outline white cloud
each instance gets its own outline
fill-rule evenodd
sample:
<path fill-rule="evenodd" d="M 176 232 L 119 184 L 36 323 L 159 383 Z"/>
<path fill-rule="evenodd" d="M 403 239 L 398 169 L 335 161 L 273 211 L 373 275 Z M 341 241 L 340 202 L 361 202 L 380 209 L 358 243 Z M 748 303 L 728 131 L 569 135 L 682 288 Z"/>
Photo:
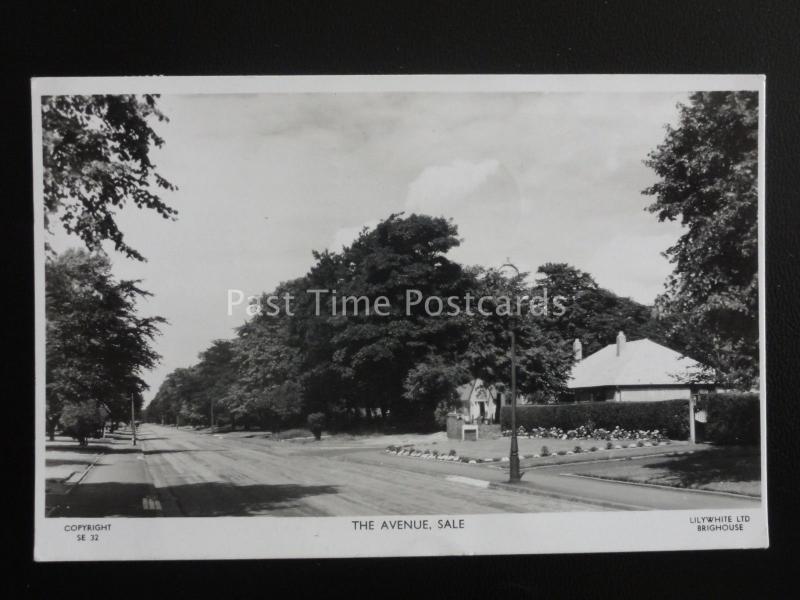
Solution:
<path fill-rule="evenodd" d="M 492 159 L 476 162 L 457 159 L 453 161 L 448 165 L 439 165 L 426 167 L 417 178 L 409 184 L 406 207 L 410 211 L 422 212 L 430 214 L 436 214 L 457 207 L 462 199 L 485 183 L 489 177 L 497 172 L 500 166 L 499 161 Z"/>
<path fill-rule="evenodd" d="M 338 228 L 333 237 L 330 245 L 330 249 L 337 252 L 342 249 L 342 247 L 350 245 L 358 236 L 361 231 L 366 227 L 371 229 L 376 226 L 379 222 L 377 219 L 372 219 L 361 225 L 348 227 Z"/>
<path fill-rule="evenodd" d="M 178 185 L 179 191 L 162 194 L 165 201 L 180 212 L 176 223 L 130 207 L 119 212 L 120 224 L 131 244 L 145 254 L 150 262 L 127 261 L 114 253 L 114 272 L 119 278 L 145 279 L 144 287 L 156 295 L 148 302 L 146 314 L 162 315 L 171 322 L 154 344 L 164 358 L 161 366 L 145 375 L 153 394 L 169 370 L 196 362 L 198 354 L 212 339 L 231 336 L 242 317 L 228 318 L 224 296 L 229 287 L 255 294 L 308 271 L 312 261 L 310 249 L 339 249 L 353 241 L 363 227 L 402 210 L 452 217 L 464 243 L 453 251 L 453 259 L 469 264 L 498 265 L 509 259 L 528 271 L 547 261 L 568 262 L 595 275 L 601 286 L 650 303 L 671 267 L 658 255 L 680 235 L 678 224 L 661 223 L 643 208 L 653 200 L 640 194 L 656 177 L 641 161 L 664 138 L 663 124 L 677 119 L 675 104 L 687 94 L 626 93 L 610 94 L 433 94 L 289 94 L 162 96 L 162 108 L 171 120 L 157 125 L 167 144 L 153 154 L 160 173 Z M 78 244 L 69 236 L 57 248 Z M 193 302 L 186 302 L 186 289 L 193 290 Z"/>
<path fill-rule="evenodd" d="M 663 284 L 674 268 L 661 253 L 674 244 L 679 234 L 676 228 L 674 233 L 658 235 L 618 235 L 597 246 L 590 261 L 586 265 L 586 270 L 593 275 L 599 284 L 619 295 L 630 297 L 641 303 L 652 304 L 656 294 L 663 290 Z"/>

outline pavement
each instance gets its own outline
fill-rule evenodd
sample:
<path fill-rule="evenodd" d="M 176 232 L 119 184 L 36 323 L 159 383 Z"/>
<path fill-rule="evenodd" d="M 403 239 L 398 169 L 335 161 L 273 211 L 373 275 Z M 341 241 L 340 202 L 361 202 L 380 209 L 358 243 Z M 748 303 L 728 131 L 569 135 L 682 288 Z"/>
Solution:
<path fill-rule="evenodd" d="M 574 466 L 565 464 L 526 469 L 522 483 L 508 484 L 508 472 L 499 465 L 474 465 L 407 458 L 384 453 L 384 443 L 362 444 L 331 440 L 315 443 L 278 442 L 259 436 L 225 436 L 149 424 L 139 427 L 140 444 L 134 449 L 123 434 L 104 447 L 96 461 L 66 493 L 47 493 L 50 516 L 90 517 L 101 516 L 140 516 L 191 517 L 264 515 L 276 516 L 361 516 L 395 514 L 463 514 L 748 507 L 758 507 L 758 499 L 729 495 L 619 483 L 574 476 Z"/>
<path fill-rule="evenodd" d="M 145 464 L 141 445 L 132 446 L 130 429 L 122 429 L 100 440 L 94 440 L 86 447 L 77 446 L 76 442 L 66 443 L 62 441 L 48 442 L 46 453 L 46 515 L 52 517 L 140 517 L 157 516 L 161 513 L 157 494 Z M 69 470 L 70 474 L 62 478 Z"/>

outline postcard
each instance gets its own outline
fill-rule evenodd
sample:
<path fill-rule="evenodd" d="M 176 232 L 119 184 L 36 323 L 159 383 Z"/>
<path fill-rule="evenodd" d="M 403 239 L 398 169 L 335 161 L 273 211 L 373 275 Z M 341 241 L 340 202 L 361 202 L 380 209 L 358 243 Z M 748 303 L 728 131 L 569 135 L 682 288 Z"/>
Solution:
<path fill-rule="evenodd" d="M 297 558 L 571 553 L 767 547 L 764 244 L 765 78 L 761 75 L 482 75 L 33 78 L 32 82 L 36 295 L 36 444 L 35 559 L 41 561 Z"/>

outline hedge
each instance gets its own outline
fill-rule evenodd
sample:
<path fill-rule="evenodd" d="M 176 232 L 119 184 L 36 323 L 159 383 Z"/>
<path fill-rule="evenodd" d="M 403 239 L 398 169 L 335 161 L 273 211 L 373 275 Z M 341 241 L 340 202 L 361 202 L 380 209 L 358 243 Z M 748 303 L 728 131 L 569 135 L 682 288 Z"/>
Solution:
<path fill-rule="evenodd" d="M 629 430 L 648 430 L 657 429 L 672 439 L 689 439 L 689 399 L 637 402 L 595 402 L 545 405 L 527 405 L 517 406 L 516 423 L 528 430 L 535 427 L 573 429 L 591 424 L 595 428 L 612 429 L 617 426 Z M 505 406 L 501 410 L 501 424 L 503 429 L 510 429 L 511 407 Z"/>
<path fill-rule="evenodd" d="M 760 437 L 760 414 L 759 393 L 750 393 L 723 392 L 700 395 L 697 405 L 698 409 L 705 410 L 707 414 L 707 421 L 705 429 L 705 439 L 716 444 L 758 444 Z"/>

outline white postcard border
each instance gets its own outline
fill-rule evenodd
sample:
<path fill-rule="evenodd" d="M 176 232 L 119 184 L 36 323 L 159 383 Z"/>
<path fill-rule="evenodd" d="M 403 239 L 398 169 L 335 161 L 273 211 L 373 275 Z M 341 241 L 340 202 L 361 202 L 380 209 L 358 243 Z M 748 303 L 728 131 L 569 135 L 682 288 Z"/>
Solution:
<path fill-rule="evenodd" d="M 36 469 L 34 506 L 35 524 L 34 559 L 40 561 L 295 558 L 572 553 L 741 548 L 763 548 L 769 545 L 767 511 L 765 252 L 765 77 L 761 75 L 361 75 L 353 76 L 285 76 L 33 78 L 31 83 L 33 152 L 35 316 Z M 41 101 L 43 95 L 141 93 L 178 94 L 334 93 L 438 92 L 447 93 L 550 92 L 657 92 L 751 90 L 759 91 L 759 258 L 761 442 L 761 504 L 759 509 L 541 513 L 522 514 L 325 517 L 271 517 L 46 519 L 45 514 L 44 481 L 45 453 L 45 376 L 44 227 Z M 435 526 L 437 519 L 465 519 L 464 530 L 356 531 L 353 520 L 427 520 Z M 690 519 L 710 515 L 744 519 L 741 533 L 728 531 L 700 532 Z M 103 525 L 98 544 L 75 544 L 73 526 Z"/>

